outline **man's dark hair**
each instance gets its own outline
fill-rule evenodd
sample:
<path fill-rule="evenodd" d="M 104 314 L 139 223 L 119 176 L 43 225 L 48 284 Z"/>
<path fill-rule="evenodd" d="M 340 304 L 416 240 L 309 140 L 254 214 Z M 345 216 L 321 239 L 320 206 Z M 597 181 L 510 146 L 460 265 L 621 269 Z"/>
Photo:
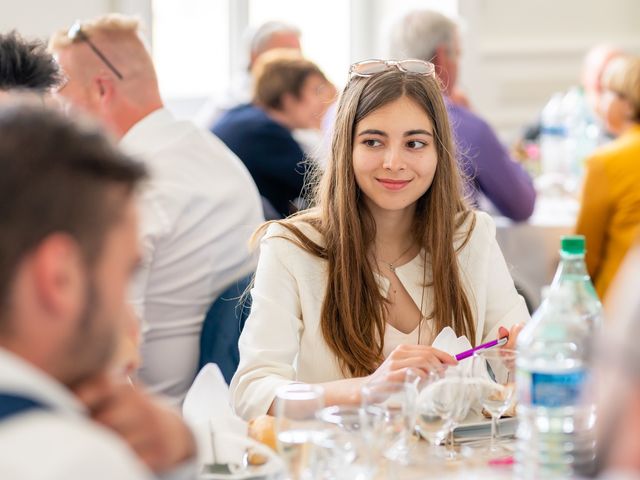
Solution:
<path fill-rule="evenodd" d="M 0 90 L 19 89 L 24 89 L 44 92 L 60 84 L 62 79 L 59 67 L 52 55 L 48 52 L 44 43 L 38 40 L 26 41 L 15 30 L 7 34 L 0 34 Z"/>
<path fill-rule="evenodd" d="M 88 266 L 92 266 L 100 255 L 106 234 L 122 216 L 126 202 L 146 174 L 143 165 L 134 162 L 122 153 L 96 128 L 77 124 L 56 112 L 21 103 L 0 108 L 0 320 L 6 311 L 9 293 L 16 269 L 22 260 L 48 236 L 55 233 L 64 233 L 73 237 L 80 247 Z"/>

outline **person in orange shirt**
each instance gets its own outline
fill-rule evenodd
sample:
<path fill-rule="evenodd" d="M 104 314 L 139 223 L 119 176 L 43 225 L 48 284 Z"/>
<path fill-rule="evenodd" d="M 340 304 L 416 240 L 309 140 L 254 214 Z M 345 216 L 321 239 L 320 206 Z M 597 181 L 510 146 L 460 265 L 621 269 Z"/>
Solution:
<path fill-rule="evenodd" d="M 578 216 L 576 232 L 586 236 L 588 249 L 586 256 L 587 266 L 599 296 L 603 298 L 624 257 L 640 230 L 640 133 L 640 57 L 623 56 L 612 61 L 605 72 L 603 81 L 605 90 L 601 100 L 601 104 L 608 130 L 619 136 L 615 140 L 599 149 L 587 161 L 580 211 Z"/>

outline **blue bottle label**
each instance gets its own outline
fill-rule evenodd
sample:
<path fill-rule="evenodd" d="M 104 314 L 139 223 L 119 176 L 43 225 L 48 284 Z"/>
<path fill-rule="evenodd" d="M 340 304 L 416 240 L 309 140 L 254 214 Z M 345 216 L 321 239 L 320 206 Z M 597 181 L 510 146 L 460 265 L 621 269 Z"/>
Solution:
<path fill-rule="evenodd" d="M 568 373 L 545 373 L 531 372 L 531 402 L 533 406 L 550 407 L 561 407 L 574 405 L 579 402 L 586 379 L 586 370 L 579 370 Z"/>

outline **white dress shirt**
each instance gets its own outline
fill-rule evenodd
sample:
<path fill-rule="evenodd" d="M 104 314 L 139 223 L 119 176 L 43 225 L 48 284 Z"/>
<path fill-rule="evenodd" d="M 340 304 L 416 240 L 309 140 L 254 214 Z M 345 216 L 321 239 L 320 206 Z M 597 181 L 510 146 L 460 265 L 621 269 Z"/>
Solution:
<path fill-rule="evenodd" d="M 102 480 L 134 480 L 151 479 L 152 475 L 138 460 L 127 446 L 112 432 L 87 419 L 85 409 L 64 386 L 18 357 L 0 348 L 0 392 L 21 395 L 37 401 L 48 406 L 47 410 L 35 409 L 24 412 L 0 421 L 0 478 L 8 480 Z"/>
<path fill-rule="evenodd" d="M 238 414 L 248 420 L 266 412 L 272 403 L 277 387 L 293 382 L 318 383 L 343 379 L 337 358 L 325 341 L 321 330 L 320 315 L 326 292 L 327 278 L 327 263 L 282 237 L 293 238 L 284 227 L 274 224 L 268 230 L 261 243 L 259 259 L 252 296 L 252 309 L 239 341 L 240 365 L 230 385 L 233 406 Z M 470 302 L 476 324 L 476 338 L 469 341 L 476 344 L 497 337 L 499 325 L 509 328 L 516 323 L 526 321 L 529 317 L 524 300 L 517 293 L 495 238 L 495 224 L 487 214 L 475 212 L 476 224 L 468 242 L 457 254 L 462 282 Z M 396 268 L 395 273 L 419 309 L 422 302 L 424 253 L 406 264 Z M 394 347 L 409 338 L 412 343 L 418 338 L 416 331 L 408 335 L 392 332 L 385 333 L 385 353 L 389 353 Z M 315 242 L 323 244 L 320 234 L 306 223 L 297 225 Z M 424 291 L 423 314 L 430 313 L 433 302 L 433 290 L 428 288 Z M 385 277 L 377 276 L 381 291 L 386 297 L 390 283 Z M 432 338 L 430 321 L 421 326 L 430 334 L 420 336 L 423 342 L 430 342 Z M 468 221 L 461 228 L 468 228 Z"/>
<path fill-rule="evenodd" d="M 159 109 L 135 124 L 122 139 L 121 145 L 125 151 L 145 164 L 150 172 L 150 179 L 142 192 L 140 205 L 143 262 L 132 283 L 132 302 L 143 324 L 142 361 L 139 377 L 153 392 L 165 394 L 176 404 L 181 403 L 195 376 L 199 354 L 199 339 L 205 314 L 213 300 L 233 282 L 252 272 L 255 267 L 255 259 L 249 252 L 248 241 L 252 233 L 263 220 L 260 198 L 252 178 L 242 163 L 222 142 L 209 132 L 197 128 L 191 122 L 175 120 L 167 110 Z"/>

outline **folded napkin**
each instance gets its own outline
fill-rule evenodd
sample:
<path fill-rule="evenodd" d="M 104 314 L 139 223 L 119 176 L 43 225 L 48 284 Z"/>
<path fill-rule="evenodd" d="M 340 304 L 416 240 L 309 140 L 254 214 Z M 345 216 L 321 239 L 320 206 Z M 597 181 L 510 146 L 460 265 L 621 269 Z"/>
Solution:
<path fill-rule="evenodd" d="M 465 378 L 465 384 L 466 386 L 462 392 L 466 397 L 471 406 L 470 412 L 467 421 L 475 419 L 479 420 L 483 418 L 481 414 L 482 406 L 480 401 L 479 390 L 484 382 L 492 380 L 485 366 L 480 363 L 473 361 L 473 357 L 469 357 L 460 361 L 457 367 L 461 376 Z M 449 327 L 445 327 L 438 335 L 432 344 L 432 347 L 443 351 L 453 356 L 472 348 L 470 341 L 464 336 L 457 337 L 453 329 Z M 456 389 L 456 394 L 461 394 L 460 390 Z"/>
<path fill-rule="evenodd" d="M 445 327 L 438 335 L 432 343 L 432 347 L 443 351 L 453 356 L 473 348 L 466 336 L 457 337 L 455 333 L 451 327 Z M 464 376 L 483 379 L 490 379 L 488 372 L 481 364 L 472 362 L 473 357 L 469 357 L 460 361 L 458 365 Z"/>
<path fill-rule="evenodd" d="M 201 463 L 229 464 L 234 466 L 242 464 L 246 449 L 246 445 L 236 439 L 247 437 L 247 424 L 233 412 L 230 406 L 228 387 L 220 370 L 216 364 L 208 363 L 200 370 L 186 396 L 183 406 L 183 415 L 185 420 L 192 428 L 199 447 Z"/>

